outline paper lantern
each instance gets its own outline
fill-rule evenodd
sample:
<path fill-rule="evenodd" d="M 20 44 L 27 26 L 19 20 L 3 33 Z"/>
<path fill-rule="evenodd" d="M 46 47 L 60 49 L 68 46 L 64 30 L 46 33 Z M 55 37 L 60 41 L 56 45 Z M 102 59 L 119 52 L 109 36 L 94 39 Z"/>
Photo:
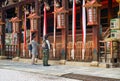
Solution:
<path fill-rule="evenodd" d="M 13 22 L 13 30 L 15 33 L 19 33 L 19 22 Z"/>
<path fill-rule="evenodd" d="M 62 8 L 57 8 L 54 12 L 57 16 L 57 29 L 61 29 L 65 28 L 65 24 L 66 26 L 65 21 L 65 17 L 66 13 L 68 13 L 67 9 L 66 11 L 64 7 L 60 7 Z"/>
<path fill-rule="evenodd" d="M 17 17 L 15 17 L 10 20 L 12 22 L 13 26 L 13 32 L 15 33 L 19 33 L 19 24 L 21 20 Z"/>
<path fill-rule="evenodd" d="M 40 17 L 35 13 L 31 14 L 27 17 L 31 20 L 30 21 L 31 29 L 30 27 L 31 32 L 33 32 L 38 31 L 37 24 L 38 20 Z"/>
<path fill-rule="evenodd" d="M 95 1 L 97 0 L 93 0 L 91 1 L 86 3 L 86 4 L 83 6 L 87 8 L 87 25 L 98 25 L 98 7 L 102 6 Z"/>
<path fill-rule="evenodd" d="M 65 28 L 65 13 L 58 13 L 57 16 L 57 29 L 60 29 Z"/>

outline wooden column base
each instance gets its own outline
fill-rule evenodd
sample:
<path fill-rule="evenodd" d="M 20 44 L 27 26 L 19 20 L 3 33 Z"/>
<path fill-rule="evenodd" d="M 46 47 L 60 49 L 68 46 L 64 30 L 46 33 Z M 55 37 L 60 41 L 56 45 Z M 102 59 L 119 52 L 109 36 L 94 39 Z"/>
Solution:
<path fill-rule="evenodd" d="M 7 59 L 7 56 L 0 56 L 0 60 L 5 59 Z"/>
<path fill-rule="evenodd" d="M 13 61 L 19 61 L 20 58 L 18 57 L 16 57 L 11 60 Z"/>
<path fill-rule="evenodd" d="M 64 65 L 66 64 L 66 60 L 60 60 L 59 64 Z"/>
<path fill-rule="evenodd" d="M 99 63 L 98 61 L 92 61 L 90 65 L 91 66 L 93 66 L 98 67 Z"/>

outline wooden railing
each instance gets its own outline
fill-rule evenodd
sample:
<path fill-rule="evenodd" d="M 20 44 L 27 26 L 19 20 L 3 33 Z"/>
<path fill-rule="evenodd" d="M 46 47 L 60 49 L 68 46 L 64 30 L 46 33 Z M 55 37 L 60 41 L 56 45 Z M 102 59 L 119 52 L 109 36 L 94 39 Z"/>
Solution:
<path fill-rule="evenodd" d="M 23 53 L 23 46 L 24 42 L 23 44 L 22 42 L 20 50 L 21 52 L 20 53 L 20 57 L 23 58 L 31 58 L 31 56 L 29 56 L 28 44 L 26 45 L 25 56 Z"/>
<path fill-rule="evenodd" d="M 82 61 L 82 42 L 77 42 L 76 45 L 75 53 L 74 58 L 76 59 L 72 59 L 71 56 L 72 44 L 70 41 L 67 45 L 67 49 L 66 60 L 71 61 Z M 85 53 L 85 57 L 84 61 L 92 61 L 92 57 L 93 59 L 92 54 L 92 46 L 93 48 L 92 44 L 93 46 L 92 41 L 90 41 L 86 43 Z M 53 55 L 53 49 L 50 50 L 50 57 L 49 55 L 50 59 L 54 59 L 58 60 L 62 58 L 62 53 L 61 55 L 62 47 L 62 43 L 57 43 L 56 46 L 56 54 L 54 58 Z M 39 57 L 41 60 L 43 55 L 42 54 L 42 49 L 40 48 L 39 55 Z"/>
<path fill-rule="evenodd" d="M 104 41 L 100 41 L 100 50 L 99 61 L 102 62 L 108 63 L 115 62 L 115 60 L 118 61 L 120 60 L 119 49 L 120 48 L 119 43 L 118 41 L 112 41 L 108 42 Z"/>
<path fill-rule="evenodd" d="M 86 41 L 91 41 L 92 39 L 92 33 L 87 33 L 86 37 Z M 61 35 L 57 35 L 56 38 L 56 43 L 61 43 L 62 41 L 61 37 L 62 39 Z M 76 34 L 76 41 L 82 41 L 82 34 Z M 67 42 L 73 41 L 72 40 L 72 35 L 68 35 L 67 38 Z M 48 38 L 51 44 L 52 42 L 53 44 L 53 36 L 49 36 Z M 42 37 L 41 38 L 42 40 Z"/>
<path fill-rule="evenodd" d="M 100 48 L 99 52 L 100 50 L 99 60 L 100 62 L 104 61 L 105 63 L 107 60 L 107 43 L 104 41 L 99 41 L 100 42 L 100 46 L 99 50 Z"/>
<path fill-rule="evenodd" d="M 108 38 L 110 35 L 110 27 L 107 27 L 106 31 L 103 33 L 102 38 L 105 39 L 103 38 Z"/>
<path fill-rule="evenodd" d="M 82 40 L 81 35 L 77 35 L 77 39 L 75 52 L 74 59 L 71 58 L 72 43 L 70 42 L 67 43 L 67 49 L 66 60 L 71 61 L 82 61 L 82 45 L 81 38 Z M 87 39 L 85 51 L 84 61 L 92 61 L 93 57 L 92 55 L 93 49 L 93 43 L 94 42 L 90 41 L 92 37 L 92 34 L 87 34 Z M 62 57 L 61 53 L 62 49 L 62 45 L 61 41 L 58 40 L 61 40 L 61 36 L 57 36 L 56 50 L 56 54 L 54 58 L 53 55 L 53 48 L 50 50 L 50 57 L 49 55 L 50 59 L 54 59 L 58 60 L 62 58 L 61 55 Z M 6 45 L 6 51 L 5 52 L 8 57 L 15 57 L 17 54 L 17 49 L 16 51 L 17 46 L 15 45 Z M 24 57 L 23 54 L 23 46 L 21 43 L 21 51 L 20 49 L 21 52 L 20 57 L 26 58 L 32 58 L 30 57 L 29 57 L 29 53 L 27 48 L 26 51 L 26 53 Z M 40 44 L 39 50 L 40 48 L 38 58 L 41 59 L 42 59 L 43 54 L 42 53 L 42 49 Z M 68 41 L 71 41 L 71 37 L 72 38 L 70 34 L 68 37 Z M 49 38 L 50 41 L 53 41 L 53 39 L 51 35 Z M 53 46 L 53 43 L 51 43 L 52 45 Z"/>
<path fill-rule="evenodd" d="M 9 58 L 13 58 L 13 57 L 17 56 L 17 45 L 5 45 L 5 55 Z"/>
<path fill-rule="evenodd" d="M 72 43 L 68 41 L 72 41 L 72 37 L 70 34 L 68 37 L 67 50 L 66 59 L 70 61 L 72 60 L 77 61 L 81 61 L 82 59 L 82 42 L 79 42 L 83 39 L 81 38 L 82 36 L 77 34 L 76 36 L 77 36 L 76 42 L 77 40 L 76 44 L 75 55 L 75 59 L 72 59 L 71 56 Z M 50 51 L 50 57 L 49 55 L 50 59 L 53 59 L 58 60 L 62 58 L 61 52 L 62 50 L 62 43 L 61 36 L 57 36 L 56 39 L 57 39 L 56 42 L 57 40 L 56 45 L 56 54 L 54 58 L 53 55 L 53 49 L 52 47 Z M 92 37 L 92 34 L 87 34 L 87 41 L 86 46 L 85 57 L 85 61 L 91 61 L 92 59 L 92 42 L 90 41 Z M 15 45 L 6 45 L 6 55 L 9 57 L 15 57 L 17 55 L 17 51 L 16 50 L 17 46 Z M 28 47 L 26 50 L 25 56 L 23 56 L 23 44 L 21 44 L 20 52 L 21 50 L 20 55 L 20 57 L 25 58 L 32 58 L 29 56 Z M 39 53 L 38 58 L 41 59 L 42 59 L 43 53 L 42 55 L 42 50 L 41 45 L 40 43 L 39 49 Z M 53 48 L 53 37 L 54 36 L 49 36 L 49 39 L 52 45 Z"/>
<path fill-rule="evenodd" d="M 62 59 L 61 58 L 61 54 L 62 44 L 61 43 L 57 43 L 56 46 L 56 53 L 54 58 L 53 53 L 53 43 L 49 52 L 49 59 L 55 60 L 53 59 L 58 60 Z M 40 45 L 38 58 L 41 59 L 42 59 L 43 56 L 42 51 L 42 47 Z"/>
<path fill-rule="evenodd" d="M 72 43 L 69 43 L 67 47 L 67 52 L 68 50 L 67 56 L 67 60 L 81 61 L 82 61 L 82 42 L 77 42 L 76 45 L 75 53 L 74 58 L 73 60 L 71 57 Z M 90 41 L 86 43 L 85 51 L 84 60 L 85 61 L 92 61 L 92 48 L 93 46 L 92 41 Z"/>
<path fill-rule="evenodd" d="M 82 61 L 82 42 L 79 41 L 82 41 L 82 36 L 81 34 L 77 34 L 76 37 L 77 38 L 76 41 L 77 41 L 76 44 L 75 55 L 75 59 L 72 59 L 71 56 L 72 43 L 69 41 L 72 41 L 72 36 L 70 35 L 67 36 L 68 41 L 67 44 L 67 50 L 66 59 L 70 61 L 72 60 L 77 61 Z M 50 57 L 49 55 L 50 59 L 54 59 L 58 60 L 62 58 L 61 52 L 62 50 L 62 42 L 61 35 L 57 35 L 59 36 L 56 36 L 56 54 L 54 58 L 53 55 L 53 47 L 50 51 Z M 91 43 L 92 37 L 92 33 L 88 33 L 87 36 L 86 48 L 85 51 L 86 49 L 85 54 L 85 60 L 83 61 L 91 61 L 92 59 L 92 41 Z M 6 55 L 10 57 L 14 57 L 18 54 L 15 53 L 17 52 L 16 49 L 17 46 L 13 45 L 6 45 Z M 28 47 L 26 50 L 25 56 L 23 56 L 23 44 L 21 44 L 20 52 L 21 50 L 20 55 L 20 57 L 25 58 L 32 58 L 29 56 Z M 40 43 L 39 49 L 39 53 L 38 58 L 41 59 L 42 59 L 43 53 L 42 55 L 42 50 L 41 45 Z M 52 44 L 52 48 L 53 46 L 53 36 L 49 36 L 50 43 Z M 14 47 L 14 51 L 13 49 Z M 41 41 L 40 42 L 41 44 Z"/>

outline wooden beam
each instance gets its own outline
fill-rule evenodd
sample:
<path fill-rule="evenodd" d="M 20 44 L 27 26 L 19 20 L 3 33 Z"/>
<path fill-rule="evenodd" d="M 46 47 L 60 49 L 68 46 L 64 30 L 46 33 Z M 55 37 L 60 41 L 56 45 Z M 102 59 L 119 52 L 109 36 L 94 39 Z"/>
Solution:
<path fill-rule="evenodd" d="M 9 5 L 4 7 L 2 7 L 0 9 L 2 8 L 3 10 L 7 10 L 13 8 L 17 6 L 25 5 L 36 1 L 37 0 L 26 0 L 24 1 L 18 2 L 14 4 Z"/>
<path fill-rule="evenodd" d="M 108 0 L 108 24 L 110 27 L 110 19 L 111 19 L 113 15 L 112 16 L 113 12 L 112 5 L 112 0 Z"/>

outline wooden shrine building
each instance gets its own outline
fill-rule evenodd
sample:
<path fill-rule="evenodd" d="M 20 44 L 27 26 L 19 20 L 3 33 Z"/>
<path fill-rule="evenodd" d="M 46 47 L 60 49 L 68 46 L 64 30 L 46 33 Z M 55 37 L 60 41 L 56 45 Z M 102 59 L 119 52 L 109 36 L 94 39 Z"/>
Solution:
<path fill-rule="evenodd" d="M 49 35 L 49 39 L 51 44 L 50 57 L 51 60 L 59 60 L 63 59 L 67 61 L 89 62 L 96 61 L 99 63 L 119 63 L 120 61 L 119 39 L 120 33 L 119 34 L 120 28 L 120 23 L 119 16 L 120 18 L 119 8 L 119 4 L 120 0 L 85 0 L 85 4 L 83 6 L 83 0 L 76 0 L 74 4 L 74 0 L 1 0 L 0 5 L 0 52 L 1 56 L 7 56 L 7 58 L 13 58 L 17 56 L 17 57 L 24 58 L 29 58 L 28 44 L 31 40 L 32 35 L 35 34 L 40 45 L 39 49 L 39 54 L 38 58 L 42 60 L 42 50 L 41 46 L 42 40 L 43 35 L 47 34 Z M 84 41 L 83 37 L 85 36 L 84 30 L 86 33 L 86 40 Z M 85 22 L 86 28 L 86 30 L 83 29 L 83 25 Z M 118 27 L 118 29 L 113 29 L 110 27 Z M 84 16 L 85 14 L 86 16 L 85 20 L 83 24 Z M 83 9 L 85 9 L 85 13 L 83 15 Z"/>

